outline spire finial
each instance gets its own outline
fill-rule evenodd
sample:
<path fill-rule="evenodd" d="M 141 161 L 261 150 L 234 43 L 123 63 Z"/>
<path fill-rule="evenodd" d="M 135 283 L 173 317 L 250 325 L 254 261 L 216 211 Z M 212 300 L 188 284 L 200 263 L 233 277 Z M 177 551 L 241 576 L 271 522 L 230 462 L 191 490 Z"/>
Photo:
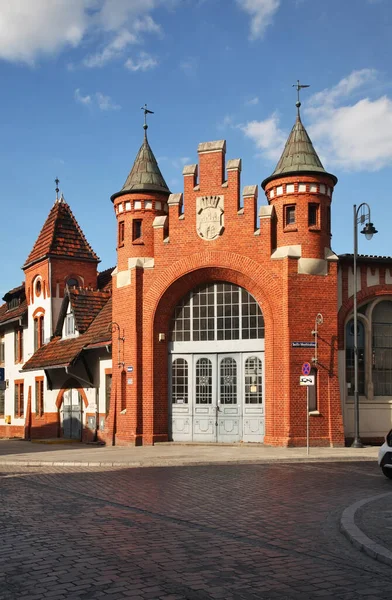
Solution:
<path fill-rule="evenodd" d="M 147 104 L 146 104 L 140 109 L 144 111 L 144 123 L 143 127 L 145 132 L 145 139 L 147 136 L 147 131 L 148 127 L 146 117 L 147 114 L 153 114 L 155 113 L 147 108 Z"/>
<path fill-rule="evenodd" d="M 55 187 L 56 195 L 56 202 L 58 202 L 59 198 L 58 193 L 59 195 L 59 183 L 60 181 L 58 177 L 57 176 L 55 180 L 54 180 L 56 184 L 56 189 Z"/>
<path fill-rule="evenodd" d="M 297 90 L 297 100 L 296 104 L 297 110 L 297 117 L 300 118 L 300 107 L 301 105 L 299 93 L 302 88 L 306 88 L 310 87 L 310 85 L 300 84 L 300 81 L 298 80 L 296 81 L 298 82 L 291 87 L 295 87 Z"/>

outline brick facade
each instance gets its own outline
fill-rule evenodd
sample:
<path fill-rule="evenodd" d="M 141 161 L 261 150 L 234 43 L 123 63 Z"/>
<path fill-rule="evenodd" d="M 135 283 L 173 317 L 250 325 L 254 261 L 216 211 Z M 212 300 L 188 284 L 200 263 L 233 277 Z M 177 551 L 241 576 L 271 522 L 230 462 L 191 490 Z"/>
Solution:
<path fill-rule="evenodd" d="M 186 293 L 202 283 L 218 281 L 230 282 L 246 289 L 259 302 L 265 321 L 265 443 L 286 446 L 304 445 L 306 438 L 306 390 L 298 385 L 302 362 L 311 360 L 313 349 L 292 348 L 294 341 L 311 341 L 317 312 L 323 312 L 324 322 L 319 338 L 317 371 L 318 387 L 318 413 L 311 423 L 312 445 L 343 445 L 344 439 L 337 370 L 337 259 L 330 249 L 330 224 L 329 211 L 331 196 L 319 189 L 332 190 L 334 182 L 327 174 L 302 175 L 277 178 L 267 183 L 265 190 L 269 204 L 261 211 L 258 225 L 256 186 L 245 188 L 243 198 L 240 194 L 240 161 L 228 161 L 226 170 L 225 144 L 201 144 L 198 166 L 184 169 L 184 195 L 169 195 L 166 209 L 166 199 L 162 194 L 133 192 L 115 197 L 114 204 L 117 220 L 124 223 L 124 243 L 117 248 L 118 263 L 113 282 L 113 319 L 118 325 L 126 341 L 118 341 L 118 334 L 113 335 L 113 357 L 121 356 L 120 364 L 113 363 L 113 376 L 111 410 L 107 423 L 107 440 L 119 444 L 148 444 L 168 440 L 168 342 L 170 338 L 170 319 L 177 304 Z M 197 197 L 224 196 L 224 227 L 220 235 L 212 240 L 203 239 L 197 232 Z M 296 217 L 295 226 L 285 226 L 284 213 L 286 204 L 295 205 Z M 308 222 L 308 203 L 318 205 L 318 223 L 310 227 Z M 142 239 L 132 240 L 132 219 L 142 220 Z M 282 185 L 283 193 L 270 199 L 270 190 Z M 297 191 L 299 183 L 307 185 L 306 193 Z M 294 193 L 287 193 L 286 184 L 294 184 Z M 319 187 L 315 193 L 309 191 L 312 183 Z M 153 210 L 158 199 L 163 210 Z M 133 368 L 132 377 L 125 370 L 130 364 Z M 165 341 L 159 341 L 159 334 L 164 334 Z"/>

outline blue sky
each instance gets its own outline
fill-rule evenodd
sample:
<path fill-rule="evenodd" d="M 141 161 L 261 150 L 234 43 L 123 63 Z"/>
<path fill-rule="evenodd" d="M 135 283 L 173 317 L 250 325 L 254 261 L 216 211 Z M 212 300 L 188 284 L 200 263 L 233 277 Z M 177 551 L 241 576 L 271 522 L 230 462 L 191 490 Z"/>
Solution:
<path fill-rule="evenodd" d="M 60 177 L 60 187 L 92 247 L 101 258 L 101 270 L 116 265 L 116 227 L 110 196 L 122 187 L 143 139 L 141 107 L 145 102 L 156 113 L 149 118 L 149 140 L 171 192 L 182 192 L 182 165 L 196 162 L 198 142 L 227 139 L 227 158 L 243 158 L 242 186 L 257 184 L 272 173 L 294 121 L 296 93 L 292 86 L 298 79 L 312 87 L 302 92 L 302 119 L 326 169 L 339 177 L 332 205 L 332 247 L 336 253 L 352 252 L 353 204 L 370 203 L 373 221 L 379 232 L 370 242 L 360 239 L 360 253 L 391 256 L 392 188 L 392 2 L 386 0 L 170 0 L 0 0 L 0 190 L 1 214 L 0 249 L 2 260 L 1 295 L 23 281 L 23 264 L 55 199 L 55 176 Z"/>

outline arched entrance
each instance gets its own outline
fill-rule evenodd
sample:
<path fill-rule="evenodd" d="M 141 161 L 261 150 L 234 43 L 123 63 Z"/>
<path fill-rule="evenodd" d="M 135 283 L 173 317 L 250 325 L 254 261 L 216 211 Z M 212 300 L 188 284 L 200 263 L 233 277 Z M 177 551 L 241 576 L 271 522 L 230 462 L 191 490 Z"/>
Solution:
<path fill-rule="evenodd" d="M 188 293 L 175 308 L 171 323 L 171 337 L 169 345 L 169 409 L 170 437 L 175 441 L 228 442 L 262 442 L 264 437 L 265 412 L 264 407 L 264 320 L 260 307 L 252 295 L 243 288 L 229 282 L 211 282 L 199 286 Z"/>

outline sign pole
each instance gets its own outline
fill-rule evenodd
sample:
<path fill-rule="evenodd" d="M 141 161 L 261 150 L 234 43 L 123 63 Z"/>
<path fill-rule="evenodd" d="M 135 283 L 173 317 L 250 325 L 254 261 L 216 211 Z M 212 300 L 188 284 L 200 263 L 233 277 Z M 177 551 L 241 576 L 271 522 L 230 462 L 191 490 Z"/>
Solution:
<path fill-rule="evenodd" d="M 309 386 L 306 387 L 307 397 L 307 455 L 309 455 Z"/>

